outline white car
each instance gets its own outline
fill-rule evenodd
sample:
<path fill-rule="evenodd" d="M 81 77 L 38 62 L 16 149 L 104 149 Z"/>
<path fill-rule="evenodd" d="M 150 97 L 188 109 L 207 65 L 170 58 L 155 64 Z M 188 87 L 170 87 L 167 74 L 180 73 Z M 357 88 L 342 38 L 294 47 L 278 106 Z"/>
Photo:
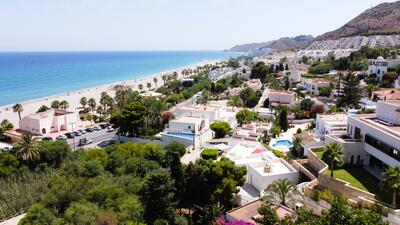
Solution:
<path fill-rule="evenodd" d="M 55 138 L 58 140 L 67 140 L 68 139 L 66 135 L 61 135 L 63 134 L 59 135 Z"/>
<path fill-rule="evenodd" d="M 114 130 L 115 129 L 111 126 L 108 126 L 107 128 L 107 132 L 113 132 Z"/>
<path fill-rule="evenodd" d="M 93 129 L 97 131 L 101 130 L 101 127 L 97 125 L 98 126 L 94 126 Z"/>

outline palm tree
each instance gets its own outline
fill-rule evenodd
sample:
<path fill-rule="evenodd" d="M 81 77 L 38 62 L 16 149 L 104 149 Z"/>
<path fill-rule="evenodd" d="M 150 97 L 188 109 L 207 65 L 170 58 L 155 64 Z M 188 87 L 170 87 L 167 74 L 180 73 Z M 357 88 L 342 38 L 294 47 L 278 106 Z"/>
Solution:
<path fill-rule="evenodd" d="M 143 85 L 141 84 L 139 84 L 138 87 L 141 92 L 143 88 Z"/>
<path fill-rule="evenodd" d="M 163 74 L 162 79 L 164 83 L 164 86 L 166 84 L 167 76 L 168 75 L 164 75 Z"/>
<path fill-rule="evenodd" d="M 322 160 L 326 163 L 328 164 L 329 168 L 331 173 L 330 174 L 332 178 L 333 176 L 333 171 L 336 167 L 340 167 L 344 163 L 342 154 L 343 156 L 342 148 L 338 143 L 334 142 L 325 147 L 326 148 L 322 156 Z"/>
<path fill-rule="evenodd" d="M 15 156 L 19 159 L 23 160 L 24 161 L 30 161 L 39 156 L 40 152 L 40 148 L 38 148 L 37 142 L 30 133 L 26 134 L 23 134 L 21 138 L 13 147 L 12 151 Z"/>
<path fill-rule="evenodd" d="M 83 108 L 85 108 L 88 102 L 86 97 L 82 97 L 80 100 L 80 104 L 81 104 Z"/>
<path fill-rule="evenodd" d="M 0 126 L 4 131 L 12 130 L 14 127 L 14 126 L 11 122 L 6 119 L 5 119 L 1 121 Z"/>
<path fill-rule="evenodd" d="M 58 109 L 60 106 L 60 102 L 58 100 L 54 100 L 51 104 L 51 108 L 56 109 Z"/>
<path fill-rule="evenodd" d="M 147 83 L 147 88 L 150 89 L 151 87 L 152 86 L 150 82 Z"/>
<path fill-rule="evenodd" d="M 60 105 L 59 105 L 61 109 L 65 110 L 70 107 L 69 106 L 69 105 L 68 101 L 64 100 L 60 102 Z"/>
<path fill-rule="evenodd" d="M 96 111 L 99 115 L 99 120 L 101 121 L 102 120 L 102 116 L 103 112 L 104 109 L 102 105 L 100 105 L 98 106 L 97 107 Z"/>
<path fill-rule="evenodd" d="M 18 114 L 20 121 L 21 119 L 21 113 L 23 110 L 23 106 L 20 104 L 15 104 L 13 107 L 13 112 L 19 113 Z"/>
<path fill-rule="evenodd" d="M 293 140 L 293 148 L 299 157 L 301 157 L 302 153 L 301 145 L 302 139 L 300 136 L 296 136 Z"/>
<path fill-rule="evenodd" d="M 383 173 L 384 179 L 382 183 L 382 188 L 388 187 L 387 188 L 391 189 L 392 193 L 392 204 L 394 209 L 396 209 L 397 196 L 400 190 L 400 168 L 396 167 L 390 167 Z"/>
<path fill-rule="evenodd" d="M 242 107 L 243 105 L 243 100 L 239 97 L 241 96 L 231 96 L 228 102 L 228 106 L 232 106 L 232 110 L 234 111 L 234 107 L 236 106 L 237 107 Z"/>
<path fill-rule="evenodd" d="M 280 179 L 275 181 L 266 188 L 264 192 L 263 198 L 267 200 L 269 202 L 275 204 L 280 204 L 286 206 L 290 203 L 294 203 L 294 202 L 302 197 L 301 193 L 297 190 L 296 184 L 286 178 L 284 179 Z"/>
<path fill-rule="evenodd" d="M 90 98 L 88 101 L 88 105 L 91 109 L 92 113 L 93 116 L 94 112 L 94 111 L 96 107 L 96 102 L 94 98 Z"/>
<path fill-rule="evenodd" d="M 371 99 L 373 92 L 377 90 L 377 89 L 373 84 L 369 84 L 365 87 L 365 91 L 367 92 L 369 99 Z"/>
<path fill-rule="evenodd" d="M 157 87 L 158 78 L 156 77 L 154 77 L 153 80 L 155 84 L 156 89 Z"/>

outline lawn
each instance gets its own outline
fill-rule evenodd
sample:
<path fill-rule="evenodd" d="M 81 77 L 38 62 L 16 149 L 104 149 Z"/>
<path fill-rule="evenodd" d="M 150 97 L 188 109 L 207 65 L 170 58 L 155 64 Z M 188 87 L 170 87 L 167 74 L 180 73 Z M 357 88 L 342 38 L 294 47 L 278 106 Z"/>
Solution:
<path fill-rule="evenodd" d="M 322 156 L 324 151 L 317 151 L 319 152 L 314 152 L 319 159 L 322 159 Z"/>
<path fill-rule="evenodd" d="M 377 198 L 386 203 L 391 204 L 391 197 L 390 193 L 383 193 L 380 187 L 380 181 L 369 173 L 368 171 L 363 168 L 344 168 L 342 169 L 334 170 L 334 177 L 344 181 L 349 182 L 352 186 L 357 188 L 377 195 Z M 330 170 L 329 169 L 324 173 L 330 177 Z"/>

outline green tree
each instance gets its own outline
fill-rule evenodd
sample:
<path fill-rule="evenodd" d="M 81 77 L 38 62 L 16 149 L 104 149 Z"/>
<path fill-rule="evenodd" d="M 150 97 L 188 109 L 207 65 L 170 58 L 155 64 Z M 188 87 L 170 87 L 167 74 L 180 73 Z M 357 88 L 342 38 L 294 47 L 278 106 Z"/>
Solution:
<path fill-rule="evenodd" d="M 52 100 L 51 107 L 51 108 L 56 109 L 60 108 L 60 102 L 58 100 L 54 100 L 53 102 Z"/>
<path fill-rule="evenodd" d="M 265 193 L 263 197 L 265 199 L 270 203 L 275 205 L 280 204 L 286 206 L 290 203 L 290 204 L 294 204 L 297 200 L 302 200 L 302 196 L 301 194 L 297 189 L 296 184 L 295 184 L 291 181 L 285 178 L 286 179 L 280 179 L 275 181 L 271 184 L 265 189 Z"/>
<path fill-rule="evenodd" d="M 23 110 L 23 106 L 20 104 L 16 104 L 11 108 L 13 108 L 13 112 L 18 113 L 19 118 L 21 121 L 21 113 Z"/>
<path fill-rule="evenodd" d="M 65 100 L 62 100 L 60 103 L 59 107 L 64 110 L 68 109 L 70 106 L 69 107 L 69 102 Z"/>
<path fill-rule="evenodd" d="M 147 83 L 147 87 L 149 90 L 152 86 L 150 82 Z"/>
<path fill-rule="evenodd" d="M 295 136 L 293 139 L 293 149 L 295 152 L 297 156 L 301 157 L 303 154 L 302 145 L 301 147 L 302 140 L 300 136 Z"/>
<path fill-rule="evenodd" d="M 62 224 L 62 220 L 57 218 L 56 216 L 56 212 L 54 209 L 50 209 L 46 208 L 46 206 L 40 203 L 33 205 L 28 211 L 26 215 L 19 223 L 21 225 L 25 225 L 40 224 L 45 225 Z"/>
<path fill-rule="evenodd" d="M 123 108 L 112 113 L 111 120 L 110 118 L 111 123 L 115 126 L 120 128 L 120 133 L 127 135 L 137 136 L 140 135 L 140 128 L 144 127 L 145 117 L 145 107 L 139 102 L 131 102 L 123 107 Z"/>
<path fill-rule="evenodd" d="M 103 149 L 97 148 L 92 148 L 87 152 L 86 157 L 87 160 L 96 160 L 100 162 L 103 166 L 106 166 L 108 162 L 108 156 L 107 152 Z"/>
<path fill-rule="evenodd" d="M 141 93 L 144 87 L 143 86 L 143 85 L 144 84 L 139 84 L 138 87 L 140 91 Z"/>
<path fill-rule="evenodd" d="M 342 148 L 337 142 L 332 142 L 334 143 L 331 143 L 325 147 L 325 150 L 322 156 L 322 160 L 326 163 L 328 164 L 330 170 L 331 176 L 332 178 L 333 176 L 333 171 L 337 168 L 344 164 Z"/>
<path fill-rule="evenodd" d="M 340 198 L 335 198 L 329 210 L 323 212 L 321 220 L 325 222 L 324 224 L 333 224 L 342 225 L 351 224 L 350 221 L 352 221 L 352 216 L 353 216 L 350 208 L 346 205 L 346 201 L 344 199 Z"/>
<path fill-rule="evenodd" d="M 88 101 L 86 97 L 82 97 L 80 100 L 80 104 L 81 104 L 84 109 L 88 103 Z"/>
<path fill-rule="evenodd" d="M 342 87 L 339 92 L 339 95 L 337 104 L 339 107 L 343 107 L 347 108 L 354 107 L 354 108 L 358 107 L 359 102 L 361 98 L 361 94 L 362 92 L 359 85 L 360 83 L 358 77 L 352 73 L 349 72 L 344 78 L 342 82 Z"/>
<path fill-rule="evenodd" d="M 230 124 L 226 122 L 214 122 L 210 125 L 211 131 L 212 129 L 215 133 L 215 138 L 223 138 L 227 135 L 226 134 L 230 132 L 231 130 Z"/>
<path fill-rule="evenodd" d="M 90 107 L 92 114 L 93 116 L 94 114 L 94 112 L 96 108 L 96 102 L 94 98 L 90 98 L 88 101 L 88 106 Z"/>
<path fill-rule="evenodd" d="M 147 224 L 151 224 L 157 219 L 165 219 L 169 221 L 174 217 L 174 209 L 175 203 L 173 202 L 174 198 L 174 185 L 172 180 L 168 172 L 163 170 L 159 170 L 150 173 L 146 176 L 143 187 L 141 191 L 141 198 L 145 208 L 144 213 L 144 217 Z"/>
<path fill-rule="evenodd" d="M 72 202 L 70 206 L 68 208 L 65 213 L 65 220 L 71 223 L 71 224 L 88 225 L 95 225 L 96 216 L 99 210 L 98 206 L 97 205 L 92 203 L 85 200 L 82 200 L 78 202 Z"/>
<path fill-rule="evenodd" d="M 14 127 L 14 126 L 9 120 L 5 119 L 3 119 L 0 124 L 0 129 L 5 130 L 3 131 L 8 131 L 13 129 Z"/>
<path fill-rule="evenodd" d="M 250 77 L 252 79 L 260 79 L 264 84 L 267 74 L 268 74 L 270 69 L 269 68 L 264 62 L 257 62 L 256 64 L 252 66 Z"/>
<path fill-rule="evenodd" d="M 260 217 L 253 219 L 260 225 L 275 225 L 279 223 L 279 218 L 274 208 L 267 204 L 268 203 L 263 203 L 261 207 L 257 210 L 260 215 Z"/>
<path fill-rule="evenodd" d="M 243 124 L 247 124 L 255 120 L 256 116 L 253 112 L 247 109 L 243 109 L 237 113 L 236 114 L 236 118 L 238 122 L 242 127 Z"/>
<path fill-rule="evenodd" d="M 384 179 L 382 183 L 382 188 L 389 188 L 392 192 L 392 202 L 393 208 L 397 208 L 397 197 L 399 193 L 400 189 L 400 168 L 396 167 L 389 167 L 383 174 Z"/>
<path fill-rule="evenodd" d="M 286 132 L 288 130 L 289 126 L 289 124 L 287 116 L 287 109 L 284 109 L 280 111 L 279 116 L 279 126 L 280 126 L 282 130 Z"/>
<path fill-rule="evenodd" d="M 4 152 L 0 154 L 0 176 L 1 178 L 5 178 L 17 171 L 19 164 L 19 162 L 15 156 L 10 153 L 6 152 Z"/>
<path fill-rule="evenodd" d="M 155 77 L 153 79 L 154 84 L 155 82 L 155 87 L 157 88 L 158 79 L 159 78 Z"/>
<path fill-rule="evenodd" d="M 234 113 L 234 108 L 237 107 L 243 107 L 244 104 L 242 98 L 241 100 L 240 96 L 231 96 L 228 102 L 228 106 L 232 106 L 232 109 Z"/>
<path fill-rule="evenodd" d="M 38 108 L 37 113 L 44 112 L 50 109 L 48 106 L 44 105 L 43 104 L 40 108 L 39 106 L 39 110 Z"/>
<path fill-rule="evenodd" d="M 40 152 L 40 148 L 38 148 L 38 146 L 37 142 L 32 135 L 28 133 L 29 134 L 23 134 L 21 137 L 13 147 L 12 152 L 18 159 L 29 162 L 33 160 L 39 156 Z"/>
<path fill-rule="evenodd" d="M 53 142 L 48 141 L 44 141 L 40 142 L 38 147 L 40 150 L 40 162 L 46 163 L 51 166 L 56 168 L 60 166 L 66 159 L 71 153 L 71 149 L 69 145 L 66 141 L 58 140 L 57 140 Z"/>

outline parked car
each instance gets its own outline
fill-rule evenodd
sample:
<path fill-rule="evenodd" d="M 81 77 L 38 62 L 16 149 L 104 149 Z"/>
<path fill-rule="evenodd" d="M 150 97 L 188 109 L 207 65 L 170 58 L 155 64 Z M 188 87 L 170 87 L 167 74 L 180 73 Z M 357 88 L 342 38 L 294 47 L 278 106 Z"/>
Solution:
<path fill-rule="evenodd" d="M 104 123 L 97 125 L 102 129 L 104 129 L 108 127 L 108 124 Z"/>
<path fill-rule="evenodd" d="M 78 147 L 79 146 L 84 146 L 92 143 L 94 141 L 84 138 L 83 138 L 79 139 Z"/>
<path fill-rule="evenodd" d="M 78 131 L 74 131 L 73 133 L 75 137 L 80 136 L 82 136 L 82 134 Z"/>
<path fill-rule="evenodd" d="M 43 136 L 42 141 L 53 141 L 53 139 L 54 138 L 50 137 L 46 136 L 48 137 L 44 137 Z"/>
<path fill-rule="evenodd" d="M 55 138 L 58 140 L 66 140 L 69 138 L 65 135 L 61 135 L 63 134 L 59 135 Z"/>
<path fill-rule="evenodd" d="M 104 148 L 108 146 L 116 143 L 116 140 L 114 139 L 109 139 L 111 140 L 106 140 L 101 142 L 97 144 L 97 147 L 102 148 Z"/>
<path fill-rule="evenodd" d="M 81 130 L 78 130 L 82 135 L 87 133 L 86 132 L 84 129 L 79 129 Z"/>
<path fill-rule="evenodd" d="M 64 135 L 68 138 L 70 139 L 75 137 L 74 133 L 65 133 Z"/>
<path fill-rule="evenodd" d="M 108 126 L 107 128 L 107 132 L 113 132 L 115 130 L 112 126 Z"/>
<path fill-rule="evenodd" d="M 92 128 L 86 128 L 85 131 L 88 132 L 93 132 L 95 130 Z"/>
<path fill-rule="evenodd" d="M 99 126 L 95 126 L 92 128 L 96 131 L 103 129 Z"/>

